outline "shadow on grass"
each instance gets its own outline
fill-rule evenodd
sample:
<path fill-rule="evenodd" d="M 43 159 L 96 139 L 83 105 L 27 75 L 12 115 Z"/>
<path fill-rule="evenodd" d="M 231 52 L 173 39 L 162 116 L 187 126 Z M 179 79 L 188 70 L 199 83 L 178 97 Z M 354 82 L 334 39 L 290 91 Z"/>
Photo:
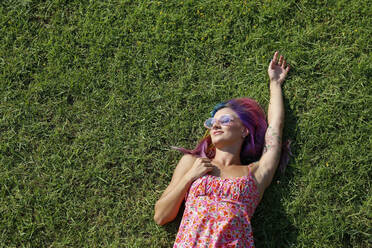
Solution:
<path fill-rule="evenodd" d="M 291 185 L 288 185 L 294 176 L 295 170 L 293 167 L 287 166 L 284 174 L 280 173 L 278 169 L 269 188 L 267 189 L 261 202 L 257 208 L 253 217 L 252 218 L 252 225 L 255 241 L 256 248 L 281 247 L 292 247 L 297 245 L 298 230 L 288 217 L 283 205 L 283 199 L 290 191 Z M 284 140 L 288 139 L 292 140 L 291 148 L 294 158 L 296 155 L 296 150 L 298 150 L 294 138 L 296 136 L 297 118 L 289 107 L 290 104 L 284 95 L 284 105 L 286 106 L 285 121 Z"/>
<path fill-rule="evenodd" d="M 284 176 L 275 176 L 271 185 L 267 190 L 260 204 L 256 210 L 251 222 L 254 234 L 255 244 L 257 248 L 263 248 L 292 247 L 296 246 L 298 234 L 298 230 L 287 216 L 286 212 L 283 206 L 282 200 L 283 196 L 289 191 L 289 187 L 288 183 L 293 174 L 292 168 L 288 168 Z"/>
<path fill-rule="evenodd" d="M 163 227 L 168 233 L 174 237 L 172 240 L 175 241 L 176 237 L 176 235 L 178 231 L 183 215 L 185 208 L 185 202 L 183 202 L 180 207 L 177 217 L 170 223 L 169 223 Z"/>
<path fill-rule="evenodd" d="M 282 204 L 282 195 L 287 195 L 290 189 L 289 183 L 294 175 L 294 169 L 288 166 L 283 175 L 278 171 L 274 177 L 271 185 L 267 190 L 252 219 L 252 225 L 256 248 L 271 247 L 287 247 L 294 246 L 297 242 L 298 231 L 296 228 L 286 216 L 286 212 Z M 179 228 L 185 207 L 184 202 L 183 201 L 177 216 L 174 221 L 164 226 L 164 229 L 171 235 L 175 238 Z M 295 132 L 297 124 L 297 118 L 293 114 L 291 110 L 287 108 L 286 111 L 286 131 L 292 134 L 288 138 L 292 140 L 296 136 Z M 298 150 L 294 146 L 295 143 L 292 143 L 292 151 L 295 157 L 295 150 Z M 289 106 L 288 100 L 284 98 L 285 106 Z"/>

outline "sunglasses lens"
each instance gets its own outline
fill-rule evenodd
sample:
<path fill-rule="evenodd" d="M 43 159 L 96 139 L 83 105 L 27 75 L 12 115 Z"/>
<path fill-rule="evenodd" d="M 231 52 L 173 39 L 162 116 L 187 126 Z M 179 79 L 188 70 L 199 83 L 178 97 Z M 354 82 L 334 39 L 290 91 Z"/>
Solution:
<path fill-rule="evenodd" d="M 228 115 L 223 115 L 219 118 L 218 122 L 222 125 L 228 125 L 232 122 L 233 118 L 230 115 L 226 114 Z M 207 128 L 211 129 L 216 121 L 215 118 L 211 118 L 207 119 L 204 123 L 204 126 Z"/>
<path fill-rule="evenodd" d="M 204 127 L 211 128 L 212 127 L 214 122 L 214 118 L 210 118 L 206 120 L 204 124 L 206 126 Z"/>
<path fill-rule="evenodd" d="M 219 120 L 221 124 L 222 125 L 226 125 L 230 123 L 232 119 L 231 120 L 230 116 L 226 115 L 222 115 L 224 116 L 221 116 L 220 120 Z"/>

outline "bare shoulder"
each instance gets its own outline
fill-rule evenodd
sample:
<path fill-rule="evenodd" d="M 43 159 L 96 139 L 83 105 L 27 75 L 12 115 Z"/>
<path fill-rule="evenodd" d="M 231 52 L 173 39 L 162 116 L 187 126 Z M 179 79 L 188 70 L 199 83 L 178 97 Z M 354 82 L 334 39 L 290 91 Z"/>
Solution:
<path fill-rule="evenodd" d="M 191 168 L 196 159 L 196 157 L 192 155 L 186 154 L 182 156 L 182 157 L 179 161 L 174 171 L 171 181 L 166 189 L 163 193 L 161 197 L 161 198 L 166 196 L 180 181 L 183 177 Z"/>
<path fill-rule="evenodd" d="M 180 160 L 181 163 L 181 161 L 185 163 L 190 162 L 194 163 L 193 162 L 198 158 L 196 156 L 189 154 L 184 154 Z"/>
<path fill-rule="evenodd" d="M 197 158 L 197 157 L 194 156 L 189 154 L 186 154 L 182 156 L 177 166 L 177 167 L 181 166 L 179 167 L 185 167 L 189 169 L 190 169 L 193 164 Z"/>
<path fill-rule="evenodd" d="M 248 165 L 250 166 L 248 166 L 252 175 L 252 176 L 256 182 L 257 184 L 258 182 L 257 177 L 258 179 L 257 171 L 258 173 L 259 162 L 257 161 L 255 162 L 254 162 L 250 164 Z"/>
<path fill-rule="evenodd" d="M 182 157 L 179 161 L 176 167 L 174 172 L 172 182 L 175 178 L 177 182 L 177 180 L 180 176 L 181 177 L 190 170 L 192 166 L 197 158 L 197 157 L 194 156 L 189 154 L 186 154 L 182 156 Z"/>
<path fill-rule="evenodd" d="M 252 173 L 257 170 L 259 163 L 259 161 L 255 161 L 257 162 L 254 162 L 248 165 L 248 166 L 250 169 Z"/>

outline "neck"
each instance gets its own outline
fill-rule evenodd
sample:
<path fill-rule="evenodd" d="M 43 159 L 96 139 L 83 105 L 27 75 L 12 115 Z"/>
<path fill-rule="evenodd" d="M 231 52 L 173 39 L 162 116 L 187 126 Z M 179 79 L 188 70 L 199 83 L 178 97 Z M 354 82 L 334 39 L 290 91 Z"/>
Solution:
<path fill-rule="evenodd" d="M 213 161 L 214 162 L 215 162 L 219 165 L 224 166 L 237 165 L 241 165 L 240 154 L 241 147 L 239 146 L 236 147 L 232 147 L 216 148 L 215 158 L 214 156 Z"/>

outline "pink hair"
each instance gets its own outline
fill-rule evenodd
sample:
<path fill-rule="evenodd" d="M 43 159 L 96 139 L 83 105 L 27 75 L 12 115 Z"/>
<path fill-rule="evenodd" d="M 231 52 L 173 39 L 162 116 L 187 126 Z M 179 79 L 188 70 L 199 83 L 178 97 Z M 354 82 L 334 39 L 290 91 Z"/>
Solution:
<path fill-rule="evenodd" d="M 257 161 L 262 155 L 264 144 L 265 135 L 267 127 L 266 117 L 264 112 L 260 105 L 253 99 L 249 98 L 237 98 L 216 105 L 211 113 L 212 118 L 218 110 L 226 107 L 230 108 L 237 113 L 243 124 L 249 131 L 249 134 L 243 142 L 240 156 L 242 163 L 251 163 Z M 215 155 L 215 147 L 213 146 L 210 134 L 206 134 L 192 151 L 181 147 L 172 147 L 186 154 L 190 154 L 199 157 L 206 157 L 210 159 L 213 159 Z M 289 160 L 290 148 L 290 142 L 288 141 L 283 144 L 282 151 L 279 168 L 283 173 Z"/>

